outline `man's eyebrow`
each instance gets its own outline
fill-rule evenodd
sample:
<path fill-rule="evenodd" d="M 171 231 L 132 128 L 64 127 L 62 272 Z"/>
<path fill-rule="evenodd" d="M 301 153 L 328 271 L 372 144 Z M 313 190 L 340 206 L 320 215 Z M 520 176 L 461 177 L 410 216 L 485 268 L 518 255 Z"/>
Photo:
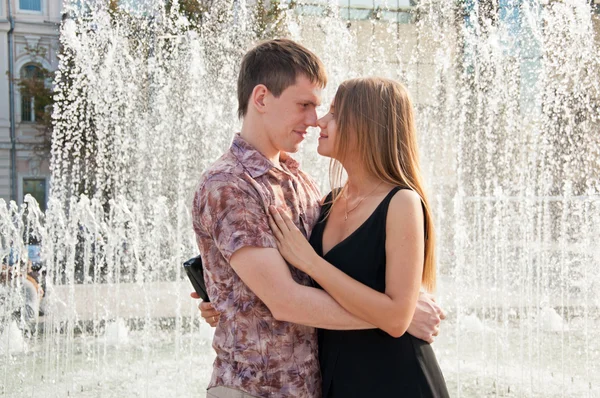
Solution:
<path fill-rule="evenodd" d="M 318 103 L 312 100 L 302 100 L 299 102 L 304 103 L 312 105 L 316 107 L 320 106 L 320 103 Z"/>

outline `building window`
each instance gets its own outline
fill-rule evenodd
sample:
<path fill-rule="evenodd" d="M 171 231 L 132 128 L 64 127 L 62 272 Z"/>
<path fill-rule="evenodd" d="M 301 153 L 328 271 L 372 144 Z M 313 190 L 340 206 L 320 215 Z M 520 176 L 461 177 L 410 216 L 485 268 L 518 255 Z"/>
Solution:
<path fill-rule="evenodd" d="M 40 12 L 42 11 L 42 7 L 41 0 L 19 0 L 19 6 L 20 10 L 25 11 L 33 11 Z"/>
<path fill-rule="evenodd" d="M 38 203 L 41 210 L 44 211 L 46 210 L 47 195 L 46 196 L 47 188 L 46 178 L 23 178 L 23 200 L 27 194 L 28 194 L 35 198 Z"/>
<path fill-rule="evenodd" d="M 381 20 L 403 24 L 413 23 L 414 17 L 412 10 L 415 6 L 411 0 L 335 0 L 339 8 L 339 13 L 340 17 L 350 20 Z M 327 16 L 327 10 L 334 6 L 334 2 L 330 0 L 308 0 L 294 6 L 294 9 L 297 14 L 315 16 Z"/>
<path fill-rule="evenodd" d="M 36 87 L 44 84 L 43 74 L 41 69 L 35 65 L 26 65 L 21 70 L 21 122 L 36 122 L 36 114 L 38 115 L 43 114 L 43 105 L 40 101 L 36 101 L 35 95 L 30 94 L 36 92 Z"/>

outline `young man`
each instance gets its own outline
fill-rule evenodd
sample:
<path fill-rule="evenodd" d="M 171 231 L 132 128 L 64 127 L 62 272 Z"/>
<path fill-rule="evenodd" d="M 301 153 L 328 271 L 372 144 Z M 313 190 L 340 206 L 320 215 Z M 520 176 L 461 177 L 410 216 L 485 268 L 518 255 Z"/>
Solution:
<path fill-rule="evenodd" d="M 273 205 L 286 208 L 298 228 L 308 237 L 319 215 L 321 194 L 313 180 L 301 171 L 297 162 L 286 154 L 297 151 L 309 127 L 316 127 L 317 120 L 316 107 L 320 104 L 322 88 L 326 85 L 326 75 L 321 61 L 311 52 L 293 41 L 280 39 L 264 42 L 248 52 L 243 59 L 238 81 L 239 116 L 243 118 L 242 131 L 235 136 L 230 149 L 204 173 L 193 202 L 193 223 L 201 256 L 204 260 L 207 288 L 213 308 L 207 305 L 203 314 L 216 328 L 213 345 L 217 355 L 208 391 L 208 397 L 321 397 L 321 391 L 316 328 L 347 330 L 373 328 L 373 326 L 347 312 L 324 291 L 312 287 L 310 278 L 300 271 L 287 265 L 279 253 L 268 222 L 268 206 Z M 436 333 L 442 311 L 425 295 L 418 304 L 411 333 L 428 340 Z"/>

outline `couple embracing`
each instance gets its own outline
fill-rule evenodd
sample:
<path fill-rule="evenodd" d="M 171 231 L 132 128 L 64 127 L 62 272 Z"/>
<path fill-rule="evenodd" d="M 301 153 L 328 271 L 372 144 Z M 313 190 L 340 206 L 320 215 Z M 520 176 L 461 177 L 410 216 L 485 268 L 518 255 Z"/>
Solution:
<path fill-rule="evenodd" d="M 432 290 L 435 284 L 434 233 L 432 217 L 420 174 L 413 108 L 404 86 L 392 80 L 379 78 L 352 79 L 341 83 L 326 115 L 318 119 L 316 111 L 327 79 L 323 64 L 311 51 L 292 41 L 281 39 L 261 43 L 244 55 L 238 79 L 238 112 L 243 121 L 241 132 L 235 135 L 230 149 L 203 174 L 193 202 L 193 224 L 205 269 L 205 279 L 211 303 L 201 303 L 202 316 L 216 328 L 212 347 L 217 351 L 207 397 L 448 397 L 445 382 L 430 344 L 444 313 L 422 289 Z M 315 183 L 288 154 L 297 152 L 310 127 L 320 127 L 318 154 L 332 158 L 333 191 L 323 198 Z M 342 185 L 342 171 L 347 172 L 347 181 Z"/>

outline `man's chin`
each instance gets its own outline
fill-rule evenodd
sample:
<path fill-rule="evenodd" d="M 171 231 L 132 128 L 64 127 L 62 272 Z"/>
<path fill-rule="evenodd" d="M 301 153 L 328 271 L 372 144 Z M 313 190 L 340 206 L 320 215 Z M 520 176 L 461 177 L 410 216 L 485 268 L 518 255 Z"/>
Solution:
<path fill-rule="evenodd" d="M 299 151 L 301 144 L 302 143 L 296 143 L 298 144 L 290 145 L 284 150 L 284 151 L 288 153 L 295 153 Z"/>

